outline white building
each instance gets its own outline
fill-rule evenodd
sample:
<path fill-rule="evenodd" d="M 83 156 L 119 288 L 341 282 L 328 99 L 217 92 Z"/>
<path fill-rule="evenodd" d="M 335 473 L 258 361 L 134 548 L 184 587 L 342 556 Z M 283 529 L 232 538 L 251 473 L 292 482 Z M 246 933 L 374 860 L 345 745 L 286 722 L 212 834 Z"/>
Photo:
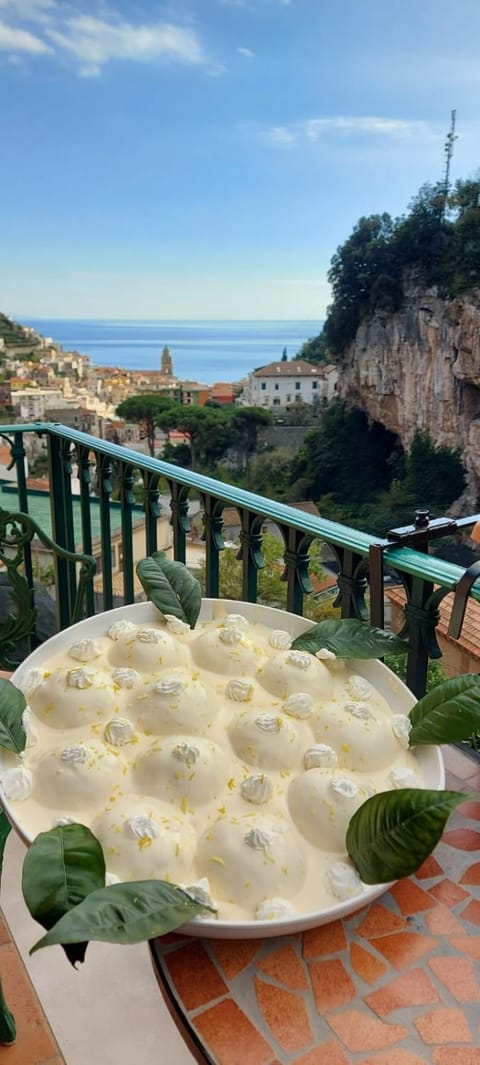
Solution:
<path fill-rule="evenodd" d="M 244 391 L 243 402 L 249 405 L 270 409 L 275 407 L 290 408 L 299 403 L 311 404 L 325 400 L 329 402 L 335 395 L 338 377 L 336 367 L 329 365 L 312 364 L 303 360 L 274 362 L 249 374 L 247 386 Z"/>
<path fill-rule="evenodd" d="M 45 420 L 45 413 L 49 407 L 60 407 L 63 403 L 63 389 L 56 389 L 27 388 L 18 390 L 12 390 L 11 397 L 12 406 L 18 410 L 21 419 L 26 421 Z"/>

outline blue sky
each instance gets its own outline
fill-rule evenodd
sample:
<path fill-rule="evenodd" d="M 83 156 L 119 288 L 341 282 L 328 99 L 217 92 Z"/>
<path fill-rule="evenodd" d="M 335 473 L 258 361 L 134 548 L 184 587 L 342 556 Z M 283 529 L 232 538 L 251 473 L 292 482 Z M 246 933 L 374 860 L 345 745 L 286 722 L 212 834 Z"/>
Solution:
<path fill-rule="evenodd" d="M 458 110 L 453 177 L 466 176 L 480 166 L 480 5 L 477 0 L 459 0 L 454 10 L 446 0 L 404 0 L 394 5 L 384 0 L 178 0 L 167 3 L 137 0 L 0 0 L 0 92 L 2 116 L 0 309 L 18 317 L 243 318 L 321 319 L 329 297 L 326 274 L 331 256 L 361 215 L 387 210 L 399 215 L 422 183 L 442 175 L 444 142 L 452 107 Z"/>

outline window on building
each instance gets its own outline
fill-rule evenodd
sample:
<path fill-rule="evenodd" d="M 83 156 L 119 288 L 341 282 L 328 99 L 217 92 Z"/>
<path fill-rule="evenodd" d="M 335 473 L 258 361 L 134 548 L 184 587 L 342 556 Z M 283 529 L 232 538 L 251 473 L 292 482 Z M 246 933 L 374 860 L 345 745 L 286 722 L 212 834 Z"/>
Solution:
<path fill-rule="evenodd" d="M 317 389 L 318 385 L 318 381 L 317 380 L 313 380 L 312 383 L 312 389 Z"/>
<path fill-rule="evenodd" d="M 266 388 L 266 382 L 262 382 L 261 385 L 261 390 L 265 390 Z"/>
<path fill-rule="evenodd" d="M 277 381 L 274 386 L 275 390 L 278 391 L 279 389 L 279 385 Z"/>
<path fill-rule="evenodd" d="M 274 397 L 273 400 L 273 404 L 271 405 L 275 405 L 280 406 L 280 398 L 278 397 Z"/>
<path fill-rule="evenodd" d="M 301 382 L 300 381 L 296 381 L 295 384 L 295 388 L 296 390 L 300 390 L 301 386 Z"/>
<path fill-rule="evenodd" d="M 295 402 L 298 403 L 302 402 L 302 399 L 300 395 L 295 395 Z"/>
<path fill-rule="evenodd" d="M 288 394 L 286 397 L 286 401 L 287 403 L 291 402 L 291 394 Z"/>

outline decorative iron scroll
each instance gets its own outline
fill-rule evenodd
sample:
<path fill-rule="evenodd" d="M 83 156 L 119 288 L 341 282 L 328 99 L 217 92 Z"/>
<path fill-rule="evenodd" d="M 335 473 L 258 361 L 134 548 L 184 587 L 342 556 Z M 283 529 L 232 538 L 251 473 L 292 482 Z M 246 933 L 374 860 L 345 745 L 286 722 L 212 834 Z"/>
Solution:
<path fill-rule="evenodd" d="M 46 548 L 66 560 L 80 564 L 78 587 L 72 616 L 70 620 L 72 624 L 76 623 L 83 615 L 87 583 L 93 580 L 96 570 L 96 562 L 93 556 L 69 551 L 54 542 L 29 515 L 19 512 L 8 512 L 0 508 L 0 564 L 6 572 L 11 591 L 11 595 L 16 607 L 16 613 L 10 612 L 4 622 L 0 622 L 0 667 L 11 670 L 17 663 L 10 657 L 19 641 L 34 636 L 37 611 L 33 603 L 33 592 L 22 572 L 25 546 L 36 536 Z"/>

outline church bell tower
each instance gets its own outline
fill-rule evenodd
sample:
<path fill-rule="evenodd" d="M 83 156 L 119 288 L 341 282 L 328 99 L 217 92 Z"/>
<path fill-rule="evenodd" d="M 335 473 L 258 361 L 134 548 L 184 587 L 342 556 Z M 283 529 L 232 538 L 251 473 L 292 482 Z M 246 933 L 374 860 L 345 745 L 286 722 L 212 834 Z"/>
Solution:
<path fill-rule="evenodd" d="M 169 346 L 165 346 L 162 352 L 161 361 L 161 372 L 164 376 L 171 377 L 173 376 L 173 366 L 171 353 L 168 347 Z"/>

